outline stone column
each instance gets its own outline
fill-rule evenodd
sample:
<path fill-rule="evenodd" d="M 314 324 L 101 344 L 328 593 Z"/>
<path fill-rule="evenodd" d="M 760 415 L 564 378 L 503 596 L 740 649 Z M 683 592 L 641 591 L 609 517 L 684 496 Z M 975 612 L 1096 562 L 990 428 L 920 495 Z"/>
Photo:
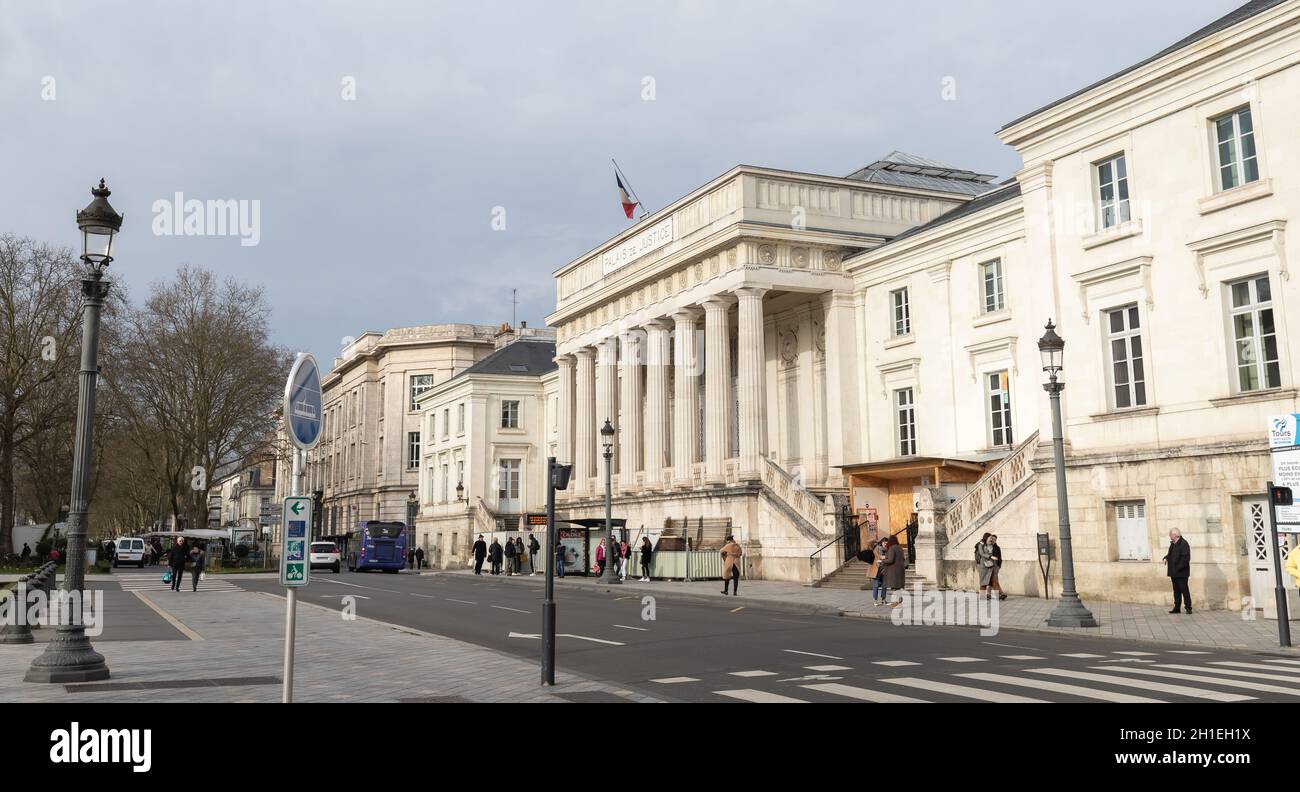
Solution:
<path fill-rule="evenodd" d="M 675 364 L 674 387 L 675 391 L 673 423 L 673 483 L 675 487 L 691 487 L 693 483 L 692 476 L 692 466 L 697 461 L 699 400 L 698 395 L 698 379 L 701 372 L 697 331 L 698 309 L 686 308 L 675 312 L 672 316 L 674 323 L 674 360 Z"/>
<path fill-rule="evenodd" d="M 742 480 L 755 480 L 760 478 L 762 458 L 767 453 L 766 392 L 763 307 L 762 302 L 766 289 L 755 287 L 744 287 L 735 291 L 739 300 L 738 319 L 737 373 L 739 412 L 738 420 L 739 432 L 740 472 Z"/>
<path fill-rule="evenodd" d="M 928 585 L 938 587 L 943 585 L 943 551 L 947 544 L 946 515 L 948 508 L 948 498 L 945 491 L 938 487 L 922 487 L 919 493 L 918 512 L 918 532 L 916 540 L 916 560 L 915 569 L 918 574 L 924 577 Z"/>
<path fill-rule="evenodd" d="M 857 346 L 854 342 L 857 332 L 854 314 L 854 296 L 846 292 L 829 292 L 822 295 L 825 360 L 824 385 L 826 392 L 826 427 L 827 457 L 826 484 L 833 486 L 843 486 L 843 479 L 840 466 L 853 464 L 866 458 L 864 446 L 860 444 L 860 438 L 866 430 L 861 421 L 858 380 L 858 365 Z"/>
<path fill-rule="evenodd" d="M 620 335 L 619 339 L 621 354 L 619 369 L 621 374 L 620 387 L 621 422 L 619 442 L 620 464 L 620 488 L 626 492 L 637 488 L 637 471 L 643 463 L 642 392 L 641 367 L 643 363 L 643 331 L 637 327 Z"/>
<path fill-rule="evenodd" d="M 558 390 L 556 423 L 557 437 L 556 457 L 559 464 L 574 464 L 573 449 L 574 445 L 573 430 L 575 359 L 572 355 L 561 355 L 554 358 L 558 368 Z"/>
<path fill-rule="evenodd" d="M 619 458 L 619 422 L 618 341 L 616 337 L 605 339 L 597 344 L 596 363 L 597 378 L 596 391 L 595 440 L 596 448 L 595 475 L 603 482 L 604 478 L 603 441 L 598 431 L 608 419 L 616 432 L 612 449 L 613 455 L 614 472 L 618 472 Z"/>
<path fill-rule="evenodd" d="M 595 358 L 595 350 L 588 346 L 577 351 L 576 356 L 575 433 L 573 489 L 576 496 L 587 495 L 590 478 L 595 475 L 596 446 L 597 438 Z"/>
<path fill-rule="evenodd" d="M 644 460 L 644 482 L 646 487 L 655 489 L 662 488 L 669 428 L 668 403 L 669 328 L 665 321 L 655 320 L 646 324 L 647 339 L 644 352 L 646 368 L 646 412 L 644 418 L 645 455 Z"/>
<path fill-rule="evenodd" d="M 731 409 L 728 310 L 733 301 L 724 295 L 715 295 L 702 302 L 705 312 L 705 444 L 706 484 L 725 484 L 725 462 L 729 449 Z"/>

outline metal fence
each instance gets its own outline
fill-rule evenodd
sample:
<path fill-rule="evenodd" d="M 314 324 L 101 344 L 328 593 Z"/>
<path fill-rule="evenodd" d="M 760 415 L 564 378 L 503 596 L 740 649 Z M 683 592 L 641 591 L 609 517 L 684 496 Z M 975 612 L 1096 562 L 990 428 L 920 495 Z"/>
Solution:
<path fill-rule="evenodd" d="M 688 577 L 693 580 L 702 579 L 722 580 L 722 554 L 717 550 L 695 550 L 689 551 L 658 551 L 651 555 L 651 578 L 683 579 Z M 633 551 L 628 577 L 641 577 L 640 551 Z M 744 563 L 741 567 L 742 578 L 744 575 Z"/>

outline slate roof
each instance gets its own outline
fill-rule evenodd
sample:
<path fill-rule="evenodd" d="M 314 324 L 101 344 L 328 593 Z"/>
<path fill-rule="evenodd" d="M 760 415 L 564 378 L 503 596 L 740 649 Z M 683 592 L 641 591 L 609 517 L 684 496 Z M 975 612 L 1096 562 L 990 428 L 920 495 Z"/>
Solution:
<path fill-rule="evenodd" d="M 949 165 L 938 161 L 895 150 L 881 159 L 850 174 L 846 178 L 868 182 L 970 195 L 978 195 L 993 188 L 991 182 L 994 177 Z"/>
<path fill-rule="evenodd" d="M 1019 123 L 1142 67 L 1169 54 L 1209 37 L 1247 19 L 1288 1 L 1289 0 L 1253 0 L 1228 13 L 1157 53 L 1135 64 L 1007 123 L 999 131 L 1004 130 Z"/>
<path fill-rule="evenodd" d="M 1015 199 L 1021 194 L 1020 184 L 1013 178 L 989 188 L 988 192 L 925 223 L 911 228 L 897 235 L 885 243 L 884 247 L 909 237 L 955 221 L 1001 203 Z M 876 248 L 856 254 L 857 256 L 868 255 L 881 248 Z"/>
<path fill-rule="evenodd" d="M 556 342 L 549 340 L 533 340 L 525 337 L 514 341 L 501 348 L 459 373 L 453 379 L 473 374 L 520 376 L 539 376 L 556 369 L 557 365 L 554 361 L 556 350 Z"/>

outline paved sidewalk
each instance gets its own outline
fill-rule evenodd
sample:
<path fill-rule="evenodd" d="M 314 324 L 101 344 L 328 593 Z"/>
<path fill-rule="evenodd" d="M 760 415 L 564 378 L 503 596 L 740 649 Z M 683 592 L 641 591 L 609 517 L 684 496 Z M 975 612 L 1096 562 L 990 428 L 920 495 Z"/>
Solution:
<path fill-rule="evenodd" d="M 303 702 L 471 701 L 476 702 L 649 702 L 657 699 L 615 686 L 558 672 L 556 688 L 541 688 L 539 664 L 445 637 L 363 619 L 345 622 L 337 611 L 302 603 L 298 604 L 294 699 Z M 57 702 L 99 701 L 156 702 L 177 701 L 176 688 L 158 688 L 156 683 L 197 682 L 182 694 L 186 702 L 276 702 L 280 701 L 285 601 L 269 594 L 239 591 L 208 595 L 169 597 L 157 591 L 142 595 L 189 631 L 191 640 L 98 642 L 95 649 L 105 656 L 113 677 L 109 681 L 80 686 L 24 683 L 22 679 L 31 660 L 43 650 L 49 631 L 33 645 L 0 645 L 0 701 Z"/>
<path fill-rule="evenodd" d="M 1102 601 L 1084 602 L 1100 623 L 1097 628 L 1075 629 L 1049 627 L 1044 623 L 1057 601 L 1038 598 L 1011 597 L 999 605 L 1000 628 L 1173 644 L 1300 653 L 1298 649 L 1279 648 L 1276 620 L 1261 618 L 1244 620 L 1241 613 L 1225 610 L 1199 611 L 1191 615 L 1168 613 L 1166 606 Z M 741 583 L 742 595 L 727 599 L 738 604 L 755 603 L 793 612 L 889 620 L 891 608 L 872 606 L 870 592 L 812 587 L 796 583 L 746 580 Z M 679 599 L 714 601 L 721 599 L 720 581 L 658 581 L 644 583 L 630 579 L 616 588 L 621 591 L 632 591 Z M 567 587 L 600 590 L 614 590 L 592 578 L 570 577 L 556 580 L 557 588 Z M 544 578 L 540 576 L 500 577 L 504 581 L 526 585 L 543 585 Z M 473 575 L 473 571 L 457 569 L 424 574 Z M 1292 632 L 1300 638 L 1300 624 L 1293 622 Z"/>

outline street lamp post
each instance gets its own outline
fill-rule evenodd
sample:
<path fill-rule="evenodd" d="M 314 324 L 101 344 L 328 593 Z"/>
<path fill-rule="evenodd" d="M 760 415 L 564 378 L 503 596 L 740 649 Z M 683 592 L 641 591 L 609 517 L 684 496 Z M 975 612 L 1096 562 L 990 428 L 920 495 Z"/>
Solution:
<path fill-rule="evenodd" d="M 1063 350 L 1065 342 L 1055 331 L 1055 327 L 1049 318 L 1045 333 L 1038 343 L 1044 370 L 1049 376 L 1049 381 L 1043 385 L 1050 398 L 1052 415 L 1055 474 L 1059 528 L 1059 540 L 1062 570 L 1062 591 L 1060 599 L 1047 620 L 1048 625 L 1056 627 L 1097 627 L 1098 623 L 1095 618 L 1081 602 L 1076 589 L 1072 552 L 1072 544 L 1067 495 L 1060 397 L 1065 385 L 1057 379 L 1063 368 Z"/>
<path fill-rule="evenodd" d="M 459 481 L 455 489 L 457 498 L 457 502 L 465 502 L 466 500 L 464 496 L 465 488 L 463 484 L 463 481 Z"/>
<path fill-rule="evenodd" d="M 100 316 L 109 291 L 109 283 L 103 280 L 103 271 L 113 260 L 111 254 L 113 240 L 124 220 L 107 201 L 111 193 L 102 178 L 98 186 L 91 189 L 93 201 L 77 214 L 77 223 L 82 235 L 83 251 L 81 259 L 89 268 L 81 282 L 83 302 L 82 349 L 79 379 L 78 411 L 74 445 L 73 476 L 67 538 L 67 556 L 62 590 L 66 600 L 81 598 L 60 621 L 55 634 L 43 653 L 34 659 L 25 677 L 27 682 L 71 683 L 97 681 L 109 678 L 110 673 L 103 656 L 95 652 L 85 632 L 82 610 L 86 555 L 86 543 L 97 377 L 98 373 L 97 350 Z"/>
<path fill-rule="evenodd" d="M 613 446 L 615 430 L 608 418 L 600 430 L 603 446 L 606 476 L 605 507 L 606 517 L 605 521 L 606 539 L 605 567 L 601 577 L 600 582 L 607 584 L 622 584 L 616 572 L 614 563 L 615 543 L 612 519 L 612 468 Z"/>
<path fill-rule="evenodd" d="M 415 538 L 415 523 L 418 511 L 418 500 L 416 491 L 412 490 L 408 495 L 406 513 L 407 534 L 409 545 L 408 551 L 413 554 L 416 543 Z M 417 558 L 413 565 L 416 571 L 420 572 Z"/>

